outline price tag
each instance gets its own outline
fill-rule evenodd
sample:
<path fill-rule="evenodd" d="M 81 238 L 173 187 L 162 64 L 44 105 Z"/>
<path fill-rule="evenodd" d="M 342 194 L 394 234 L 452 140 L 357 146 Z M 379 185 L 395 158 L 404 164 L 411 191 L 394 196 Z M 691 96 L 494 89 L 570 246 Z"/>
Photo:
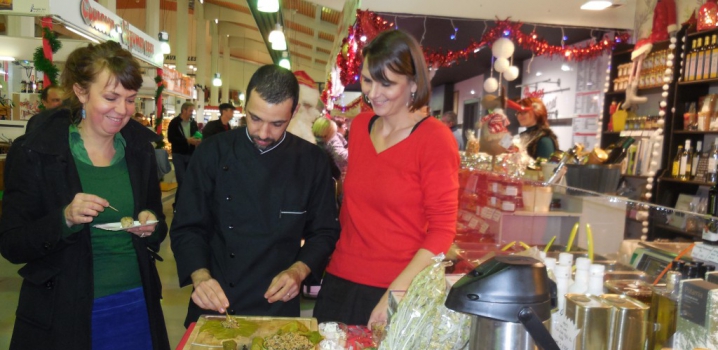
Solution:
<path fill-rule="evenodd" d="M 705 244 L 696 244 L 692 250 L 691 255 L 692 258 L 696 258 L 702 260 L 714 263 L 718 263 L 718 246 L 712 246 Z"/>
<path fill-rule="evenodd" d="M 494 210 L 491 208 L 487 207 L 483 207 L 481 211 L 481 217 L 487 219 L 491 219 L 493 215 Z"/>
<path fill-rule="evenodd" d="M 479 232 L 482 234 L 486 234 L 489 228 L 489 224 L 485 222 L 482 222 L 480 228 L 479 227 Z"/>
<path fill-rule="evenodd" d="M 620 134 L 621 137 L 625 137 L 628 136 L 629 131 L 623 130 L 625 131 L 621 131 Z"/>
<path fill-rule="evenodd" d="M 575 350 L 575 341 L 579 331 L 573 322 L 560 312 L 553 312 L 551 319 L 551 334 L 558 346 L 562 350 Z"/>
<path fill-rule="evenodd" d="M 497 210 L 495 210 L 493 214 L 492 219 L 493 221 L 498 222 L 501 218 L 501 212 Z"/>
<path fill-rule="evenodd" d="M 464 222 L 468 222 L 475 216 L 469 211 L 463 211 L 463 213 L 462 218 Z"/>
<path fill-rule="evenodd" d="M 467 226 L 472 229 L 472 230 L 477 228 L 479 225 L 481 221 L 481 219 L 477 217 L 473 217 L 468 223 Z"/>

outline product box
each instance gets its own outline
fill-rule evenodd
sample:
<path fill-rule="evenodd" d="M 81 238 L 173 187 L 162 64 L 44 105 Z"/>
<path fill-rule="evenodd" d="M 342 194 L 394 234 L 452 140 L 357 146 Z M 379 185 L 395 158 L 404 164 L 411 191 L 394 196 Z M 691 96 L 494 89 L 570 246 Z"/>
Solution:
<path fill-rule="evenodd" d="M 718 284 L 718 271 L 712 271 L 714 272 L 710 272 L 706 273 L 706 277 L 705 278 L 707 282 Z"/>
<path fill-rule="evenodd" d="M 690 279 L 681 282 L 680 291 L 679 308 L 676 332 L 676 345 L 673 350 L 691 350 L 698 348 L 718 349 L 718 284 L 711 283 L 700 279 Z"/>

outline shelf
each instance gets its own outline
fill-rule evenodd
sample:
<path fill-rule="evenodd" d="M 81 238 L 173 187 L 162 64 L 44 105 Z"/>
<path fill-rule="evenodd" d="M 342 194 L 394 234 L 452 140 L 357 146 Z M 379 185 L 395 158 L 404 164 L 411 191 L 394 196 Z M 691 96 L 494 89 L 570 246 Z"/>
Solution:
<path fill-rule="evenodd" d="M 651 176 L 643 175 L 625 175 L 624 173 L 623 177 L 630 178 L 645 179 L 647 179 Z"/>
<path fill-rule="evenodd" d="M 531 217 L 580 217 L 581 213 L 574 212 L 560 211 L 538 212 L 516 211 L 512 213 L 506 212 L 502 212 L 502 215 L 522 216 Z"/>
<path fill-rule="evenodd" d="M 718 130 L 702 131 L 682 130 L 674 130 L 673 133 L 676 134 L 698 135 L 709 134 L 718 134 Z"/>
<path fill-rule="evenodd" d="M 718 77 L 713 79 L 698 80 L 692 81 L 681 81 L 676 84 L 679 86 L 685 86 L 694 85 L 707 84 L 718 83 Z"/>
<path fill-rule="evenodd" d="M 700 181 L 684 180 L 677 179 L 668 177 L 661 177 L 657 179 L 662 182 L 670 182 L 686 184 L 692 185 L 705 186 L 712 186 L 713 184 L 714 183 Z"/>
<path fill-rule="evenodd" d="M 659 224 L 654 224 L 654 228 L 656 228 L 676 233 L 681 235 L 684 236 L 696 238 L 702 238 L 701 234 L 697 233 L 687 232 L 683 230 L 669 225 Z"/>
<path fill-rule="evenodd" d="M 620 135 L 621 132 L 617 131 L 610 131 L 612 132 L 607 131 L 602 133 L 605 135 Z"/>
<path fill-rule="evenodd" d="M 649 93 L 647 94 L 654 93 L 659 93 L 663 92 L 662 87 L 662 85 L 658 86 L 657 86 L 645 88 L 640 88 L 639 87 L 638 92 Z M 626 90 L 622 90 L 618 91 L 610 91 L 605 93 L 606 96 L 613 96 L 624 95 L 626 92 Z"/>
<path fill-rule="evenodd" d="M 707 35 L 718 34 L 718 32 L 715 30 L 717 29 L 709 29 L 711 30 L 697 31 L 690 33 L 686 33 L 686 37 L 689 38 L 700 37 L 704 37 Z"/>

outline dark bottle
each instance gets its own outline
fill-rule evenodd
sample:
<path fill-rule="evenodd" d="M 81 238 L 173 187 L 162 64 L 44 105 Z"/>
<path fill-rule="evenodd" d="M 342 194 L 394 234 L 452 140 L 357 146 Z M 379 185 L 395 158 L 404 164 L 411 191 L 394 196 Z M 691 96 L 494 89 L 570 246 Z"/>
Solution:
<path fill-rule="evenodd" d="M 636 140 L 631 137 L 627 137 L 621 145 L 622 146 L 612 149 L 607 158 L 606 162 L 603 164 L 616 164 L 622 162 L 628 154 L 628 149 Z"/>
<path fill-rule="evenodd" d="M 708 193 L 707 214 L 714 216 L 718 216 L 718 188 L 715 183 L 710 188 Z"/>

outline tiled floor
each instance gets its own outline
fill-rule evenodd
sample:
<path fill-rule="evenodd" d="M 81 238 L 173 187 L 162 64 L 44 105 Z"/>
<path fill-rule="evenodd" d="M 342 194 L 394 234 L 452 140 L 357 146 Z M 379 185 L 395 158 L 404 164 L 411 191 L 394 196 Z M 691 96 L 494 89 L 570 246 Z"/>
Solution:
<path fill-rule="evenodd" d="M 170 341 L 171 347 L 175 348 L 185 331 L 184 323 L 189 297 L 191 291 L 189 287 L 181 289 L 179 288 L 174 257 L 171 251 L 169 238 L 162 243 L 160 254 L 165 261 L 157 264 L 158 269 L 163 285 L 163 294 L 164 298 L 162 303 Z M 7 260 L 0 257 L 0 349 L 8 349 L 10 340 L 21 282 L 21 278 L 17 274 L 17 270 L 22 266 L 10 264 Z M 175 200 L 173 191 L 163 193 L 163 210 L 167 218 L 168 225 L 172 223 L 173 216 L 171 203 Z M 314 304 L 312 300 L 302 300 L 302 316 L 310 316 Z"/>

